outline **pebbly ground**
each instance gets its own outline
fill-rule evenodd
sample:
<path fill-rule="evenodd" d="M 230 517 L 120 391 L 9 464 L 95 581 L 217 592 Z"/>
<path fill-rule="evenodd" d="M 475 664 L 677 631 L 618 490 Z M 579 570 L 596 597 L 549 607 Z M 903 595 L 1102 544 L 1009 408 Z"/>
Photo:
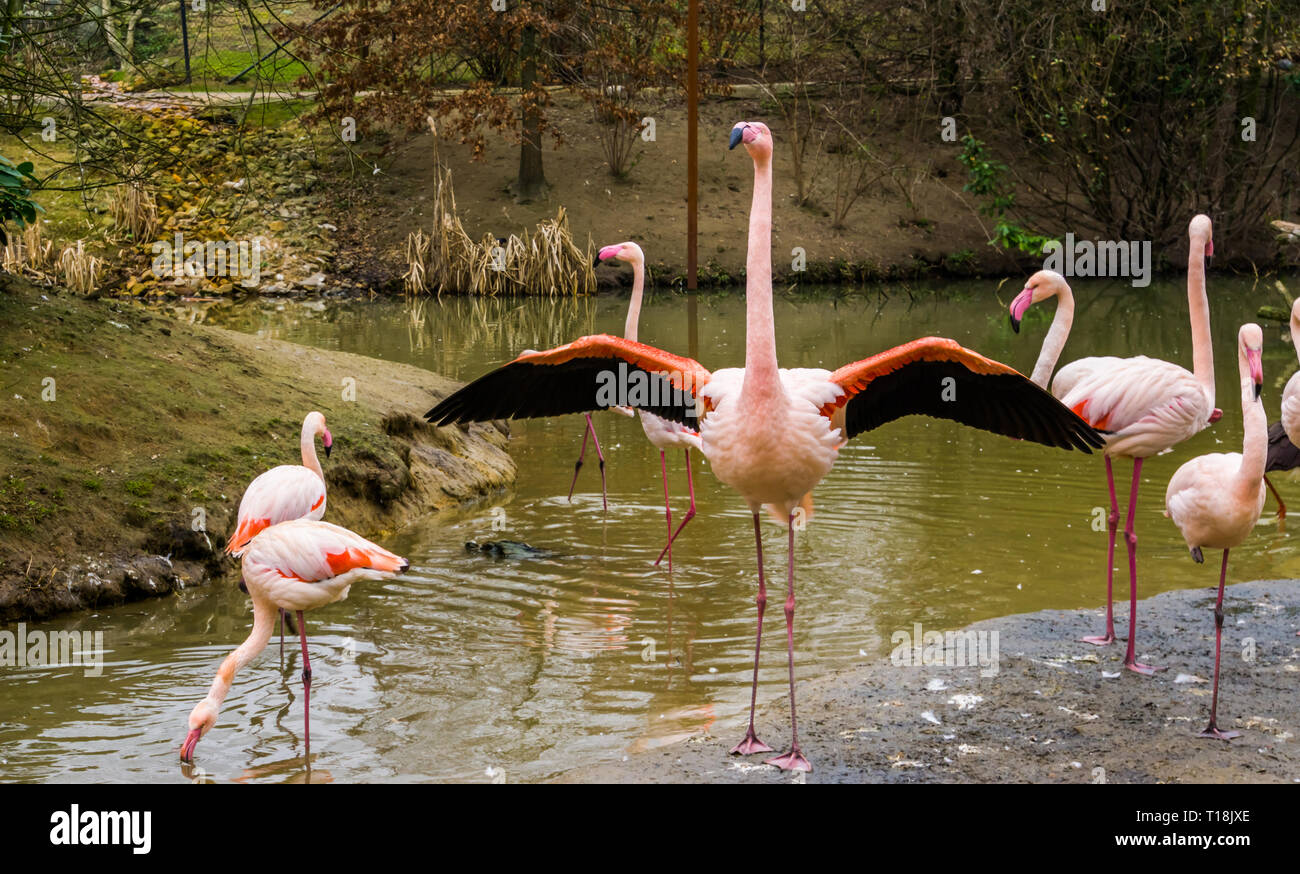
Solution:
<path fill-rule="evenodd" d="M 568 772 L 563 781 L 762 783 L 793 782 L 1048 782 L 1053 783 L 1300 782 L 1300 580 L 1244 582 L 1226 589 L 1219 727 L 1243 733 L 1231 743 L 1196 737 L 1207 721 L 1213 670 L 1213 589 L 1168 592 L 1139 603 L 1139 659 L 1169 667 L 1152 678 L 1123 671 L 1124 640 L 1103 649 L 1075 641 L 1101 628 L 1102 610 L 1044 611 L 975 623 L 968 630 L 998 633 L 997 675 L 983 678 L 978 667 L 896 666 L 886 657 L 797 686 L 800 742 L 815 771 L 802 777 L 760 764 L 764 756 L 732 757 L 727 750 L 743 736 L 743 720 L 726 725 L 726 736 L 707 737 Z M 780 752 L 789 741 L 788 698 L 759 704 L 758 735 Z M 1117 632 L 1127 633 L 1127 605 L 1117 605 Z"/>

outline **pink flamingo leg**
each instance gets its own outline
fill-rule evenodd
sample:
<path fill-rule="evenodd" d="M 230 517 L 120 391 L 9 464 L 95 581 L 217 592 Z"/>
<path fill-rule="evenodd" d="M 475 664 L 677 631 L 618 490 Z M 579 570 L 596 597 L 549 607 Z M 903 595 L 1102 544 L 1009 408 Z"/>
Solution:
<path fill-rule="evenodd" d="M 302 678 L 304 690 L 304 740 L 306 761 L 310 764 L 309 710 L 310 700 L 310 688 L 312 674 L 308 654 L 303 611 L 297 611 L 297 615 L 303 659 L 303 666 Z"/>
<path fill-rule="evenodd" d="M 792 740 L 789 752 L 771 759 L 765 760 L 765 764 L 773 765 L 784 770 L 791 770 L 811 772 L 811 765 L 801 752 L 797 737 L 793 648 L 793 626 L 795 607 L 794 568 L 794 518 L 791 514 L 789 521 L 789 547 L 787 597 L 784 608 L 787 628 L 787 641 Z"/>
<path fill-rule="evenodd" d="M 1277 518 L 1280 522 L 1286 519 L 1286 506 L 1280 494 L 1265 475 L 1263 480 L 1274 497 L 1278 504 Z"/>
<path fill-rule="evenodd" d="M 575 463 L 574 472 L 568 496 L 571 502 L 577 478 L 584 461 L 588 435 L 592 439 L 598 458 L 602 484 L 602 500 L 603 508 L 607 511 L 607 490 L 605 466 L 605 460 L 589 413 L 585 415 L 586 425 L 583 435 L 583 440 L 578 459 Z"/>
<path fill-rule="evenodd" d="M 1221 574 L 1215 610 L 1216 636 L 1215 671 L 1210 720 L 1206 729 L 1199 733 L 1200 737 L 1214 738 L 1227 741 L 1240 736 L 1240 732 L 1234 731 L 1221 731 L 1217 725 L 1217 703 L 1220 663 L 1221 640 L 1224 617 L 1222 607 L 1229 549 L 1224 549 Z"/>
<path fill-rule="evenodd" d="M 753 516 L 758 559 L 759 587 L 756 602 L 758 615 L 753 682 L 751 692 L 751 705 L 748 729 L 744 739 L 730 750 L 730 754 L 748 755 L 756 753 L 771 752 L 772 748 L 761 741 L 756 735 L 754 725 L 754 718 L 756 699 L 763 616 L 767 600 L 763 567 L 760 520 L 757 513 Z"/>
<path fill-rule="evenodd" d="M 671 534 L 668 543 L 655 561 L 655 565 L 659 564 L 666 554 L 670 554 L 671 546 L 688 522 L 692 520 L 696 514 L 696 506 L 691 468 L 690 449 L 684 450 L 690 500 L 690 504 L 687 513 L 675 532 Z"/>
<path fill-rule="evenodd" d="M 1109 542 L 1108 547 L 1106 633 L 1100 636 L 1085 636 L 1080 640 L 1095 645 L 1109 645 L 1115 641 L 1113 618 L 1113 577 L 1115 542 L 1119 518 L 1119 511 L 1114 482 L 1111 458 L 1107 455 L 1105 461 L 1111 507 L 1107 518 Z"/>
<path fill-rule="evenodd" d="M 1134 464 L 1130 500 L 1125 529 L 1130 571 L 1130 616 L 1128 646 L 1124 664 L 1130 670 L 1145 675 L 1149 675 L 1166 668 L 1146 665 L 1137 662 L 1135 653 L 1137 589 L 1137 574 L 1136 557 L 1137 537 L 1134 530 L 1134 523 L 1141 469 L 1143 458 L 1134 458 Z"/>

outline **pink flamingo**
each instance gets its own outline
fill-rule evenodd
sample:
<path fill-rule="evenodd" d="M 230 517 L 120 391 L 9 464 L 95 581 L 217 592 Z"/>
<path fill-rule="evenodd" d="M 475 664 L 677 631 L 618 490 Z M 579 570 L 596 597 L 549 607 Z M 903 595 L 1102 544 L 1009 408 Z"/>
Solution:
<path fill-rule="evenodd" d="M 1142 664 L 1136 661 L 1137 539 L 1134 528 L 1138 489 L 1143 461 L 1199 433 L 1219 416 L 1214 406 L 1215 391 L 1204 258 L 1212 256 L 1212 227 L 1209 217 L 1198 214 L 1189 224 L 1188 296 L 1192 330 L 1194 371 L 1144 355 L 1131 358 L 1099 357 L 1083 358 L 1061 368 L 1050 385 L 1055 396 L 1105 436 L 1104 452 L 1110 501 L 1108 519 L 1107 610 L 1105 635 L 1083 637 L 1085 642 L 1104 646 L 1114 642 L 1113 605 L 1113 564 L 1119 513 L 1111 457 L 1132 457 L 1133 470 L 1125 532 L 1130 573 L 1130 623 L 1125 667 L 1145 675 L 1164 669 Z M 1054 295 L 1058 300 L 1057 310 L 1031 378 L 1045 389 L 1070 332 L 1074 310 L 1071 290 L 1062 275 L 1046 269 L 1033 275 L 1010 305 L 1012 327 L 1017 330 L 1027 308 Z"/>
<path fill-rule="evenodd" d="M 922 338 L 830 372 L 818 369 L 780 369 L 777 364 L 771 282 L 772 136 L 762 122 L 740 122 L 732 130 L 731 147 L 743 143 L 754 162 L 755 176 L 747 260 L 745 367 L 710 372 L 698 362 L 630 340 L 604 335 L 586 337 L 552 350 L 527 353 L 456 392 L 425 415 L 438 425 L 503 418 L 560 415 L 610 406 L 609 384 L 617 374 L 649 380 L 652 389 L 628 404 L 689 426 L 698 422 L 702 451 L 716 476 L 739 493 L 751 511 L 758 559 L 758 623 L 748 731 L 732 753 L 745 754 L 772 751 L 755 734 L 754 718 L 763 614 L 767 602 L 759 514 L 764 507 L 788 526 L 787 596 L 784 604 L 792 734 L 789 752 L 765 761 L 782 769 L 812 770 L 798 743 L 794 687 L 793 628 L 795 610 L 793 524 L 797 509 L 810 506 L 810 492 L 830 470 L 845 440 L 905 415 L 920 414 L 949 419 L 998 433 L 1067 449 L 1103 445 L 1100 437 L 1081 419 L 1016 371 L 942 338 Z"/>
<path fill-rule="evenodd" d="M 241 499 L 237 514 L 237 525 L 224 550 L 229 554 L 238 558 L 252 538 L 269 526 L 296 519 L 322 520 L 326 510 L 326 486 L 322 468 L 315 452 L 315 435 L 322 434 L 322 445 L 327 459 L 331 454 L 332 436 L 327 428 L 324 415 L 313 410 L 304 419 L 300 435 L 301 465 L 280 465 L 262 473 L 251 482 Z M 292 625 L 284 611 L 280 611 L 280 649 L 282 658 L 284 629 L 286 624 Z"/>
<path fill-rule="evenodd" d="M 271 635 L 275 610 L 296 611 L 303 656 L 304 720 L 305 755 L 310 762 L 309 711 L 311 676 L 303 611 L 345 599 L 352 584 L 361 580 L 385 579 L 408 569 L 408 561 L 342 527 L 321 521 L 301 519 L 280 523 L 263 530 L 246 545 L 242 554 L 242 575 L 253 604 L 254 620 L 248 639 L 223 660 L 206 697 L 193 708 L 188 721 L 189 731 L 180 752 L 182 761 L 192 761 L 197 742 L 215 725 L 218 713 L 237 673 L 265 648 Z"/>
<path fill-rule="evenodd" d="M 238 557 L 250 541 L 263 529 L 281 522 L 304 518 L 316 520 L 323 518 L 326 507 L 326 486 L 322 468 L 315 451 L 315 436 L 320 433 L 326 457 L 331 454 L 332 438 L 322 413 L 312 411 L 304 418 L 300 438 L 302 465 L 280 465 L 262 473 L 251 482 L 240 501 L 236 528 L 225 548 L 228 554 Z"/>
<path fill-rule="evenodd" d="M 681 531 L 696 515 L 696 504 L 693 486 L 690 452 L 692 448 L 700 450 L 701 442 L 697 431 L 683 424 L 640 410 L 638 414 L 646 437 L 660 452 L 668 536 L 667 543 L 654 563 L 659 564 L 667 553 L 670 569 L 672 565 L 671 546 Z M 644 282 L 644 253 L 639 245 L 631 241 L 604 247 L 598 251 L 597 262 L 613 259 L 629 262 L 633 270 L 633 285 L 630 305 L 626 320 L 624 338 L 636 342 Z M 684 453 L 689 493 L 689 509 L 677 529 L 673 530 L 666 465 L 666 450 L 682 449 Z"/>
<path fill-rule="evenodd" d="M 1261 402 L 1263 333 L 1257 324 L 1247 324 L 1240 327 L 1238 343 L 1238 363 L 1241 380 L 1244 435 L 1242 453 L 1207 453 L 1186 462 L 1175 472 L 1168 485 L 1165 501 L 1165 515 L 1171 517 L 1183 535 L 1194 561 L 1204 562 L 1202 548 L 1222 549 L 1223 553 L 1217 600 L 1214 611 L 1216 631 L 1215 672 L 1209 724 L 1199 736 L 1228 740 L 1240 735 L 1238 731 L 1221 731 L 1217 725 L 1217 706 L 1222 628 L 1224 619 L 1222 606 L 1229 550 L 1248 539 L 1260 517 L 1266 498 L 1263 480 L 1267 451 L 1267 418 Z"/>
<path fill-rule="evenodd" d="M 1268 449 L 1265 472 L 1292 470 L 1300 465 L 1300 415 L 1300 371 L 1292 375 L 1283 391 L 1281 406 L 1281 419 L 1268 428 Z M 1300 298 L 1293 303 L 1290 319 L 1291 339 L 1300 357 Z M 1279 505 L 1277 516 L 1279 522 L 1286 518 L 1286 507 L 1280 494 L 1265 474 L 1264 482 Z"/>

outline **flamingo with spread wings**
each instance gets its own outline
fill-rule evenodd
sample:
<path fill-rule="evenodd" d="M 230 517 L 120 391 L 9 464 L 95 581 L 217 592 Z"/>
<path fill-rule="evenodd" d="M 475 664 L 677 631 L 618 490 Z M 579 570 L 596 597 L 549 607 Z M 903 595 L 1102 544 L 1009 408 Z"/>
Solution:
<path fill-rule="evenodd" d="M 772 751 L 755 735 L 754 720 L 763 613 L 767 602 L 759 513 L 764 507 L 788 524 L 789 548 L 785 605 L 792 737 L 789 752 L 766 761 L 782 769 L 812 770 L 798 743 L 794 688 L 793 627 L 795 609 L 793 523 L 797 508 L 809 505 L 811 491 L 830 470 L 845 440 L 908 414 L 928 415 L 1059 448 L 1087 451 L 1102 444 L 1100 436 L 1080 418 L 1015 370 L 942 338 L 919 339 L 831 372 L 819 369 L 780 369 L 777 363 L 771 284 L 772 136 L 762 122 L 739 122 L 732 131 L 731 148 L 743 143 L 754 162 L 755 178 L 748 240 L 745 367 L 710 372 L 699 362 L 630 340 L 604 335 L 586 337 L 549 351 L 527 353 L 450 395 L 425 415 L 439 425 L 499 418 L 553 416 L 623 404 L 699 430 L 702 451 L 716 476 L 739 493 L 752 513 L 758 559 L 757 630 L 749 725 L 744 739 L 731 752 L 741 754 Z"/>
<path fill-rule="evenodd" d="M 1199 214 L 1190 221 L 1187 286 L 1193 350 L 1193 370 L 1148 356 L 1081 358 L 1061 368 L 1052 379 L 1052 372 L 1069 336 L 1074 307 L 1071 289 L 1061 274 L 1046 269 L 1032 275 L 1010 306 L 1010 320 L 1016 332 L 1029 306 L 1055 296 L 1058 306 L 1032 375 L 1033 382 L 1046 388 L 1050 379 L 1053 394 L 1105 435 L 1104 455 L 1109 491 L 1106 630 L 1103 635 L 1083 637 L 1083 642 L 1107 646 L 1115 641 L 1113 614 L 1113 565 L 1119 513 L 1111 457 L 1128 457 L 1133 460 L 1132 479 L 1124 532 L 1130 573 L 1129 636 L 1124 664 L 1128 669 L 1147 676 L 1163 668 L 1138 663 L 1136 656 L 1137 579 L 1135 517 L 1141 470 L 1145 459 L 1163 452 L 1192 437 L 1222 416 L 1215 406 L 1215 388 L 1208 301 L 1205 282 L 1205 259 L 1213 255 L 1211 219 Z"/>
<path fill-rule="evenodd" d="M 207 696 L 194 707 L 188 721 L 189 731 L 180 752 L 182 761 L 192 761 L 196 744 L 215 724 L 221 705 L 230 690 L 235 674 L 260 653 L 269 642 L 277 609 L 296 612 L 303 656 L 304 720 L 304 754 L 310 762 L 309 709 L 312 672 L 308 655 L 304 611 L 345 599 L 352 584 L 362 580 L 384 579 L 407 570 L 408 561 L 342 527 L 321 521 L 301 519 L 268 527 L 252 539 L 242 552 L 242 574 L 253 604 L 253 626 L 247 640 L 222 661 Z"/>

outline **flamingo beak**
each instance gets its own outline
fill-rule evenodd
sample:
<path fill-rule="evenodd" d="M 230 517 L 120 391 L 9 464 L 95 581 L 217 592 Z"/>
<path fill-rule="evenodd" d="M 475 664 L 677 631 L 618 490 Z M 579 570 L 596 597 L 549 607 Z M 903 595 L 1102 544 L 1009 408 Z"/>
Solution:
<path fill-rule="evenodd" d="M 184 743 L 180 751 L 180 757 L 183 762 L 192 762 L 194 750 L 201 736 L 201 730 L 198 728 L 190 730 Z"/>
<path fill-rule="evenodd" d="M 1254 399 L 1259 400 L 1262 389 L 1262 351 L 1259 349 L 1247 349 L 1246 355 L 1250 375 L 1254 388 Z"/>
<path fill-rule="evenodd" d="M 329 458 L 331 454 L 332 444 L 332 436 L 326 428 L 322 439 L 323 447 L 326 457 Z"/>
<path fill-rule="evenodd" d="M 599 266 L 603 261 L 617 256 L 620 250 L 619 245 L 612 245 L 603 247 L 597 252 L 593 266 Z"/>
<path fill-rule="evenodd" d="M 728 149 L 732 150 L 744 140 L 744 135 L 749 129 L 748 125 L 744 123 L 740 123 L 734 127 L 731 132 Z"/>
<path fill-rule="evenodd" d="M 1213 243 L 1212 239 L 1207 241 L 1205 249 L 1205 258 L 1213 258 L 1214 254 Z"/>
<path fill-rule="evenodd" d="M 1013 301 L 1010 307 L 1010 321 L 1014 332 L 1018 333 L 1020 324 L 1024 314 L 1032 303 L 1033 290 L 1029 288 L 1024 288 Z"/>

